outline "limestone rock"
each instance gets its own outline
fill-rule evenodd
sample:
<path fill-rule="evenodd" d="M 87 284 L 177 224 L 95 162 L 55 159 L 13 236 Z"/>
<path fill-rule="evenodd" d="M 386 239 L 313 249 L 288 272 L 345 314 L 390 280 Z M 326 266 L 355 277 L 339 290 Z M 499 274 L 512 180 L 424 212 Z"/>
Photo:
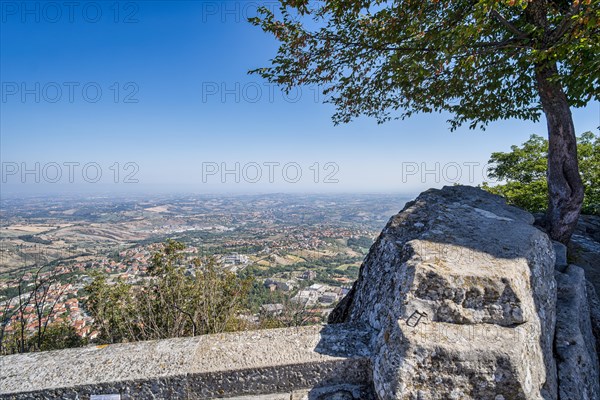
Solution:
<path fill-rule="evenodd" d="M 557 399 L 556 369 L 552 348 L 555 324 L 556 284 L 553 276 L 555 260 L 553 245 L 545 234 L 532 226 L 533 215 L 505 204 L 503 199 L 476 188 L 455 186 L 425 192 L 390 220 L 371 249 L 361 268 L 359 278 L 350 293 L 332 314 L 330 322 L 368 323 L 377 333 L 373 339 L 373 381 L 380 399 L 475 399 L 479 400 L 518 399 Z"/>
<path fill-rule="evenodd" d="M 567 247 L 563 244 L 556 241 L 552 241 L 555 253 L 556 260 L 555 261 L 555 268 L 561 272 L 564 272 L 568 265 L 567 256 Z"/>
<path fill-rule="evenodd" d="M 590 310 L 590 314 L 592 327 L 592 331 L 594 335 L 595 339 L 595 343 L 597 354 L 600 361 L 600 299 L 597 294 L 594 287 L 590 282 L 586 280 L 586 293 Z"/>
<path fill-rule="evenodd" d="M 556 272 L 556 278 L 558 289 L 555 345 L 557 360 L 559 388 L 559 399 L 564 400 L 595 400 L 600 398 L 599 367 L 590 315 L 590 310 L 586 294 L 586 282 L 583 269 L 574 265 L 569 265 L 564 274 Z"/>
<path fill-rule="evenodd" d="M 586 236 L 599 243 L 600 243 L 600 216 L 590 215 L 581 215 L 576 229 L 575 234 L 582 236 Z"/>
<path fill-rule="evenodd" d="M 570 262 L 584 269 L 586 278 L 594 287 L 597 294 L 600 294 L 600 217 L 594 216 L 582 215 L 579 220 L 576 230 L 569 244 L 569 256 Z"/>

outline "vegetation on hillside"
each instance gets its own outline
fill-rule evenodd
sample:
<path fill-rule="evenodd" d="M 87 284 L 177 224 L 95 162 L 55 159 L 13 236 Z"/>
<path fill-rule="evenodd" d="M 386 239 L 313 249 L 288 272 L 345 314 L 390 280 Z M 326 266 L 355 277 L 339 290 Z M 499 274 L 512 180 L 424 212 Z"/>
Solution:
<path fill-rule="evenodd" d="M 548 204 L 548 191 L 546 178 L 547 170 L 547 158 L 548 140 L 534 134 L 527 141 L 520 146 L 512 146 L 510 152 L 496 152 L 492 154 L 490 160 L 489 177 L 503 183 L 493 186 L 487 182 L 483 183 L 483 188 L 493 193 L 504 196 L 508 202 L 531 212 L 545 212 Z M 584 198 L 582 212 L 586 214 L 600 215 L 600 136 L 596 136 L 591 132 L 584 132 L 578 139 L 577 149 L 582 180 L 584 184 Z"/>
<path fill-rule="evenodd" d="M 169 239 L 152 257 L 147 272 L 134 280 L 124 280 L 122 276 L 95 271 L 90 274 L 92 278 L 78 296 L 93 321 L 86 333 L 94 333 L 92 343 L 113 343 L 161 339 L 253 329 L 299 326 L 322 322 L 322 310 L 307 309 L 303 303 L 291 300 L 297 291 L 309 285 L 313 281 L 302 281 L 299 287 L 287 292 L 268 290 L 260 278 L 279 274 L 289 276 L 298 268 L 307 269 L 310 265 L 305 262 L 265 269 L 251 265 L 236 274 L 226 270 L 211 257 L 201 258 L 185 251 L 186 245 Z M 78 331 L 69 320 L 69 309 L 58 310 L 57 304 L 64 299 L 62 277 L 41 268 L 30 278 L 17 280 L 8 289 L 12 294 L 0 309 L 0 355 L 41 351 L 83 346 L 91 342 Z M 329 274 L 357 274 L 355 266 L 342 271 L 325 264 Z M 328 275 L 319 269 L 318 276 L 325 279 Z M 352 261 L 344 256 L 335 261 Z"/>
<path fill-rule="evenodd" d="M 45 266 L 34 271 L 31 280 L 27 282 L 22 278 L 14 281 L 7 293 L 13 294 L 0 304 L 0 355 L 38 351 L 54 350 L 81 346 L 87 343 L 87 340 L 79 336 L 73 326 L 68 323 L 64 317 L 60 317 L 57 310 L 58 300 L 61 295 L 60 289 L 57 297 L 51 298 L 50 293 L 57 288 L 60 281 L 65 278 L 49 271 Z"/>
<path fill-rule="evenodd" d="M 187 260 L 182 252 L 184 245 L 178 242 L 169 241 L 161 252 L 154 255 L 147 279 L 135 285 L 120 281 L 109 284 L 106 276 L 98 274 L 86 288 L 89 295 L 86 307 L 92 315 L 100 332 L 100 340 L 106 343 L 160 339 L 239 330 L 245 328 L 245 322 L 238 317 L 247 305 L 247 299 L 252 287 L 252 279 L 239 277 L 232 273 L 219 269 L 213 258 L 203 261 L 198 258 Z"/>

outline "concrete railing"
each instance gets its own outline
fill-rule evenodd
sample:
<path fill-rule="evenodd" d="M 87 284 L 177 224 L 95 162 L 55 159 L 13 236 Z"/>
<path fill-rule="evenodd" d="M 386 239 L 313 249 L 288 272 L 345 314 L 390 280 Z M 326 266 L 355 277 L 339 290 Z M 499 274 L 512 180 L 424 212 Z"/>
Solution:
<path fill-rule="evenodd" d="M 371 334 L 365 329 L 344 324 L 243 332 L 113 345 L 14 355 L 0 357 L 0 399 L 76 399 L 81 400 L 170 399 L 213 399 L 217 398 L 281 400 L 312 399 L 372 399 L 369 341 Z"/>

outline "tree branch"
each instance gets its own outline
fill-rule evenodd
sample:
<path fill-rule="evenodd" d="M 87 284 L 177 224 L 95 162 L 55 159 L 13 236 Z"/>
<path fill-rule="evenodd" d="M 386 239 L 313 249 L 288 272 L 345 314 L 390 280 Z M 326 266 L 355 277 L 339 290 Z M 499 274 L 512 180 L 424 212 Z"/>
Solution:
<path fill-rule="evenodd" d="M 524 39 L 529 38 L 527 34 L 521 31 L 509 21 L 501 15 L 498 11 L 493 9 L 490 13 L 495 19 L 499 22 L 509 31 L 514 34 L 520 39 Z"/>
<path fill-rule="evenodd" d="M 563 18 L 559 25 L 549 33 L 548 39 L 550 43 L 554 43 L 564 35 L 572 25 L 572 18 L 580 9 L 580 2 L 573 1 L 571 6 L 567 14 Z"/>

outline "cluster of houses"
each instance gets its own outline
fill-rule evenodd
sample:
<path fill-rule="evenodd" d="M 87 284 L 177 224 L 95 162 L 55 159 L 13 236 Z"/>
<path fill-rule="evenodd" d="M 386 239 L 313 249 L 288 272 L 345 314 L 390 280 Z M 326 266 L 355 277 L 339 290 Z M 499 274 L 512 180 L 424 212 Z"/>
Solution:
<path fill-rule="evenodd" d="M 332 305 L 340 300 L 346 295 L 349 289 L 345 287 L 340 287 L 317 283 L 315 283 L 307 287 L 299 290 L 290 300 L 302 304 L 305 308 L 322 307 L 327 307 Z M 295 280 L 291 279 L 285 280 L 281 279 L 269 278 L 264 281 L 265 287 L 272 291 L 277 291 L 290 292 L 299 287 L 299 283 Z M 308 280 L 314 280 L 317 274 L 313 271 L 306 271 L 301 274 L 301 279 Z"/>
<path fill-rule="evenodd" d="M 18 297 L 2 302 L 2 308 L 7 310 L 8 320 L 2 322 L 5 334 L 18 331 L 21 327 L 21 323 L 25 323 L 25 331 L 31 334 L 37 332 L 39 326 L 51 325 L 57 323 L 66 322 L 74 327 L 77 334 L 84 338 L 95 339 L 99 331 L 93 330 L 93 318 L 83 311 L 76 296 L 81 287 L 68 283 L 54 283 L 48 287 L 43 303 L 36 303 L 31 293 L 23 293 L 19 301 Z M 41 316 L 38 312 L 38 307 L 43 311 Z"/>
<path fill-rule="evenodd" d="M 323 284 L 315 283 L 304 289 L 299 291 L 291 300 L 299 303 L 307 307 L 330 306 L 342 299 L 347 294 L 349 289 L 345 288 L 332 286 Z"/>

